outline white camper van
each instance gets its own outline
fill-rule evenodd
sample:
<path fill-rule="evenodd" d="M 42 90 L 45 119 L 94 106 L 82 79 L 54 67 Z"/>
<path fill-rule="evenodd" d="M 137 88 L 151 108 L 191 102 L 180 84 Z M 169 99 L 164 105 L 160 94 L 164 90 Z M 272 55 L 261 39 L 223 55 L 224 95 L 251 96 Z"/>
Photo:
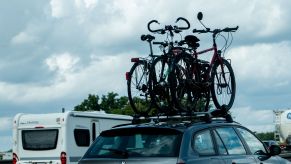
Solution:
<path fill-rule="evenodd" d="M 77 163 L 86 151 L 90 145 L 100 133 L 101 131 L 109 129 L 117 125 L 131 123 L 133 117 L 123 115 L 107 114 L 104 112 L 85 112 L 69 111 L 64 113 L 36 114 L 17 114 L 13 121 L 13 164 L 34 163 L 64 164 L 71 163 Z"/>

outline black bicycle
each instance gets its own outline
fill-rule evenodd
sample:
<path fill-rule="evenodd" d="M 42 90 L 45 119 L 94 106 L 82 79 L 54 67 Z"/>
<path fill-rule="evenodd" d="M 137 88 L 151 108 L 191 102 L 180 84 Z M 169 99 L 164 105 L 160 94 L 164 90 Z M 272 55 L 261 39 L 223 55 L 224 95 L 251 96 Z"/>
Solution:
<path fill-rule="evenodd" d="M 152 102 L 150 94 L 151 88 L 150 90 L 149 80 L 150 70 L 150 66 L 153 61 L 159 55 L 153 55 L 152 45 L 152 41 L 156 38 L 154 36 L 150 35 L 142 35 L 141 38 L 142 41 L 146 41 L 149 43 L 150 49 L 150 53 L 148 57 L 146 58 L 132 58 L 130 61 L 134 63 L 129 72 L 126 73 L 127 86 L 129 102 L 135 114 L 143 116 L 147 116 L 152 107 Z"/>
<path fill-rule="evenodd" d="M 156 58 L 153 62 L 151 66 L 149 79 L 150 83 L 151 93 L 151 99 L 154 107 L 158 109 L 158 114 L 172 115 L 177 114 L 178 110 L 173 100 L 175 92 L 174 86 L 178 86 L 179 81 L 175 81 L 174 74 L 177 75 L 176 67 L 174 66 L 175 62 L 175 58 L 181 54 L 182 54 L 183 48 L 178 45 L 173 39 L 174 38 L 174 34 L 178 34 L 184 30 L 190 29 L 190 24 L 187 19 L 180 17 L 176 21 L 176 23 L 182 20 L 182 21 L 186 23 L 186 27 L 180 27 L 176 26 L 168 25 L 161 29 L 154 29 L 156 30 L 151 29 L 151 24 L 154 23 L 159 24 L 157 20 L 153 20 L 148 23 L 148 28 L 150 32 L 166 35 L 168 40 L 164 42 L 160 43 L 161 44 L 167 45 L 167 52 L 164 52 L 164 54 Z M 179 75 L 183 76 L 182 74 Z"/>

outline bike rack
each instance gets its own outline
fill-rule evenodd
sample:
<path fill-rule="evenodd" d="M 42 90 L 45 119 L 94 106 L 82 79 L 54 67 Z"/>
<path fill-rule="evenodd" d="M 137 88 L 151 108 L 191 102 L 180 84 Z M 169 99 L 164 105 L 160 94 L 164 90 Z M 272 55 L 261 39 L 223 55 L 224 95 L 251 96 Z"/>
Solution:
<path fill-rule="evenodd" d="M 218 120 L 222 119 L 228 122 L 233 122 L 233 118 L 232 117 L 228 112 L 227 110 L 223 109 L 217 109 L 207 112 L 192 112 L 192 113 L 168 116 L 151 116 L 147 117 L 135 116 L 133 117 L 132 124 L 149 123 L 171 122 L 187 122 L 191 123 L 196 122 L 202 122 L 211 123 L 213 119 L 214 120 Z"/>

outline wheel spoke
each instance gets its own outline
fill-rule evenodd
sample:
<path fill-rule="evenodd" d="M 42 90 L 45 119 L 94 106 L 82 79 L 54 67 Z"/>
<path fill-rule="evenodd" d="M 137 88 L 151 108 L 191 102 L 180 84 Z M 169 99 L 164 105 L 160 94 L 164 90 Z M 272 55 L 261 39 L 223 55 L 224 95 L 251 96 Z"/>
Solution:
<path fill-rule="evenodd" d="M 223 65 L 222 67 L 220 63 L 216 63 L 213 68 L 212 75 L 212 85 L 211 89 L 213 101 L 215 105 L 217 108 L 221 108 L 222 105 L 226 105 L 228 109 L 231 107 L 234 101 L 235 93 L 235 81 L 234 74 L 232 70 L 231 65 L 225 60 L 223 60 Z"/>

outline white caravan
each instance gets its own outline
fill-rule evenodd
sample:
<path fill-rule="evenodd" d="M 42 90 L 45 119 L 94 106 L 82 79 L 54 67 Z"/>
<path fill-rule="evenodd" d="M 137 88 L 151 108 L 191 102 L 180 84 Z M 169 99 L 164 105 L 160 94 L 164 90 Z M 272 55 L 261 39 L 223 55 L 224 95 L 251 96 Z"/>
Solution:
<path fill-rule="evenodd" d="M 34 163 L 64 164 L 71 163 L 77 163 L 79 159 L 83 156 L 86 151 L 91 144 L 100 133 L 101 131 L 109 129 L 117 125 L 131 123 L 133 117 L 129 116 L 112 114 L 107 114 L 104 112 L 85 112 L 70 111 L 63 113 L 37 114 L 17 114 L 13 121 L 13 164 Z"/>

